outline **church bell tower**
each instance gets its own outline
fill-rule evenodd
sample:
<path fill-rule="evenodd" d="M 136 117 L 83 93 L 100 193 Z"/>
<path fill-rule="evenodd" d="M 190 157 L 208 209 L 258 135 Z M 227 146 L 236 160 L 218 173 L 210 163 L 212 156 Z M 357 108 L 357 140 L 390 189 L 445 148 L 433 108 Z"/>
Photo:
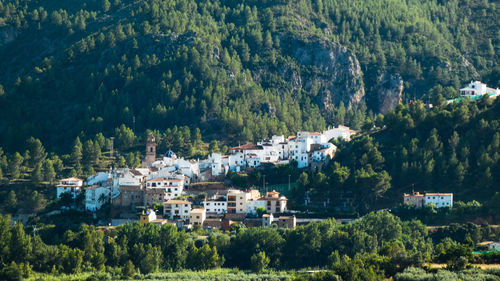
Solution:
<path fill-rule="evenodd" d="M 146 157 L 143 163 L 143 167 L 146 168 L 151 167 L 152 163 L 156 160 L 156 141 L 154 136 L 152 135 L 154 134 L 150 134 L 147 136 L 146 147 Z"/>

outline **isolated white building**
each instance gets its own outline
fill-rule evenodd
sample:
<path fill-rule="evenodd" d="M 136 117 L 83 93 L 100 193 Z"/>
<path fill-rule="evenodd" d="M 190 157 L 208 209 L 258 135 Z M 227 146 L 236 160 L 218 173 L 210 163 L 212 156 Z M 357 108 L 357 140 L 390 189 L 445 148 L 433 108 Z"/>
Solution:
<path fill-rule="evenodd" d="M 491 96 L 496 96 L 500 95 L 500 89 L 497 88 L 495 89 L 487 87 L 487 85 L 479 81 L 471 81 L 467 87 L 460 89 L 460 95 L 464 97 L 468 97 L 481 96 L 487 94 Z"/>
<path fill-rule="evenodd" d="M 438 208 L 445 207 L 453 207 L 453 193 L 425 193 L 424 198 L 424 205 L 428 205 L 431 203 L 435 204 Z"/>

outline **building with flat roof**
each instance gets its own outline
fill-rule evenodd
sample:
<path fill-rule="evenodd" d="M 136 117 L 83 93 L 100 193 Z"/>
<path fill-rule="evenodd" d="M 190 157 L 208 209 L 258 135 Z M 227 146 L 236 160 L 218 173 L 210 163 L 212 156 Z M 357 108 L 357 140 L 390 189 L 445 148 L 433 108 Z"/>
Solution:
<path fill-rule="evenodd" d="M 194 208 L 196 209 L 192 209 L 190 213 L 190 222 L 193 226 L 200 225 L 198 226 L 203 226 L 203 224 L 206 218 L 206 210 L 203 208 Z"/>
<path fill-rule="evenodd" d="M 183 200 L 169 200 L 165 202 L 164 203 L 164 216 L 169 218 L 170 220 L 179 219 L 188 220 L 190 219 L 191 203 L 191 202 Z"/>
<path fill-rule="evenodd" d="M 453 207 L 453 193 L 426 193 L 422 194 L 418 192 L 414 192 L 411 194 L 403 194 L 403 203 L 409 205 L 413 205 L 418 208 L 421 208 L 422 206 L 426 206 L 432 203 L 439 208 L 444 207 Z"/>
<path fill-rule="evenodd" d="M 56 190 L 57 198 L 60 198 L 62 193 L 68 193 L 72 195 L 72 198 L 76 198 L 77 195 L 80 194 L 82 186 L 83 186 L 83 180 L 82 180 L 78 178 L 66 178 L 60 180 L 58 185 L 56 185 Z"/>

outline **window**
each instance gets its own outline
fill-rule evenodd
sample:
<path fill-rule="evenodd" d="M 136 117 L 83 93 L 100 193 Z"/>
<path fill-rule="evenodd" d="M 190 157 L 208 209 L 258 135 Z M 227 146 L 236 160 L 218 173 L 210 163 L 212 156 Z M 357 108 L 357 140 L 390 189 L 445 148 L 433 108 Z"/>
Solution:
<path fill-rule="evenodd" d="M 207 202 L 206 204 L 205 202 L 206 206 L 210 206 L 210 203 Z"/>
<path fill-rule="evenodd" d="M 435 199 L 434 195 L 433 198 L 434 199 Z"/>
<path fill-rule="evenodd" d="M 441 199 L 444 199 L 444 197 L 441 197 Z"/>
<path fill-rule="evenodd" d="M 187 209 L 186 211 L 185 209 L 184 213 L 188 213 Z"/>

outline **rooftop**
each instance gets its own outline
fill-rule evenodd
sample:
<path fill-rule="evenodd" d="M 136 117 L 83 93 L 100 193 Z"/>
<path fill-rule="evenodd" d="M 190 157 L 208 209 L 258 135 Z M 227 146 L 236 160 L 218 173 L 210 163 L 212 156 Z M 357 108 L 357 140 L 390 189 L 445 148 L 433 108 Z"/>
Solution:
<path fill-rule="evenodd" d="M 133 169 L 129 171 L 131 172 L 130 173 L 136 176 L 141 176 L 143 175 L 140 171 Z"/>
<path fill-rule="evenodd" d="M 263 147 L 262 146 L 258 146 L 252 143 L 248 143 L 246 144 L 230 148 L 232 149 L 230 150 L 250 150 L 263 149 Z"/>
<path fill-rule="evenodd" d="M 59 180 L 62 181 L 81 181 L 83 180 L 75 177 L 69 177 L 71 178 L 66 178 Z"/>
<path fill-rule="evenodd" d="M 184 200 L 169 200 L 163 203 L 165 204 L 163 205 L 168 204 L 168 205 L 175 204 L 191 204 L 191 202 Z"/>
<path fill-rule="evenodd" d="M 173 178 L 167 179 L 169 178 L 154 178 L 156 179 L 147 180 L 150 182 L 156 182 L 165 181 L 170 182 L 168 181 L 173 182 L 180 182 L 184 181 L 181 179 Z"/>
<path fill-rule="evenodd" d="M 205 209 L 203 208 L 194 208 L 196 209 L 192 209 L 191 212 L 193 214 L 199 213 L 200 214 L 205 212 Z"/>
<path fill-rule="evenodd" d="M 454 194 L 452 193 L 425 193 L 425 196 L 430 196 L 428 195 L 433 196 L 451 196 Z"/>

